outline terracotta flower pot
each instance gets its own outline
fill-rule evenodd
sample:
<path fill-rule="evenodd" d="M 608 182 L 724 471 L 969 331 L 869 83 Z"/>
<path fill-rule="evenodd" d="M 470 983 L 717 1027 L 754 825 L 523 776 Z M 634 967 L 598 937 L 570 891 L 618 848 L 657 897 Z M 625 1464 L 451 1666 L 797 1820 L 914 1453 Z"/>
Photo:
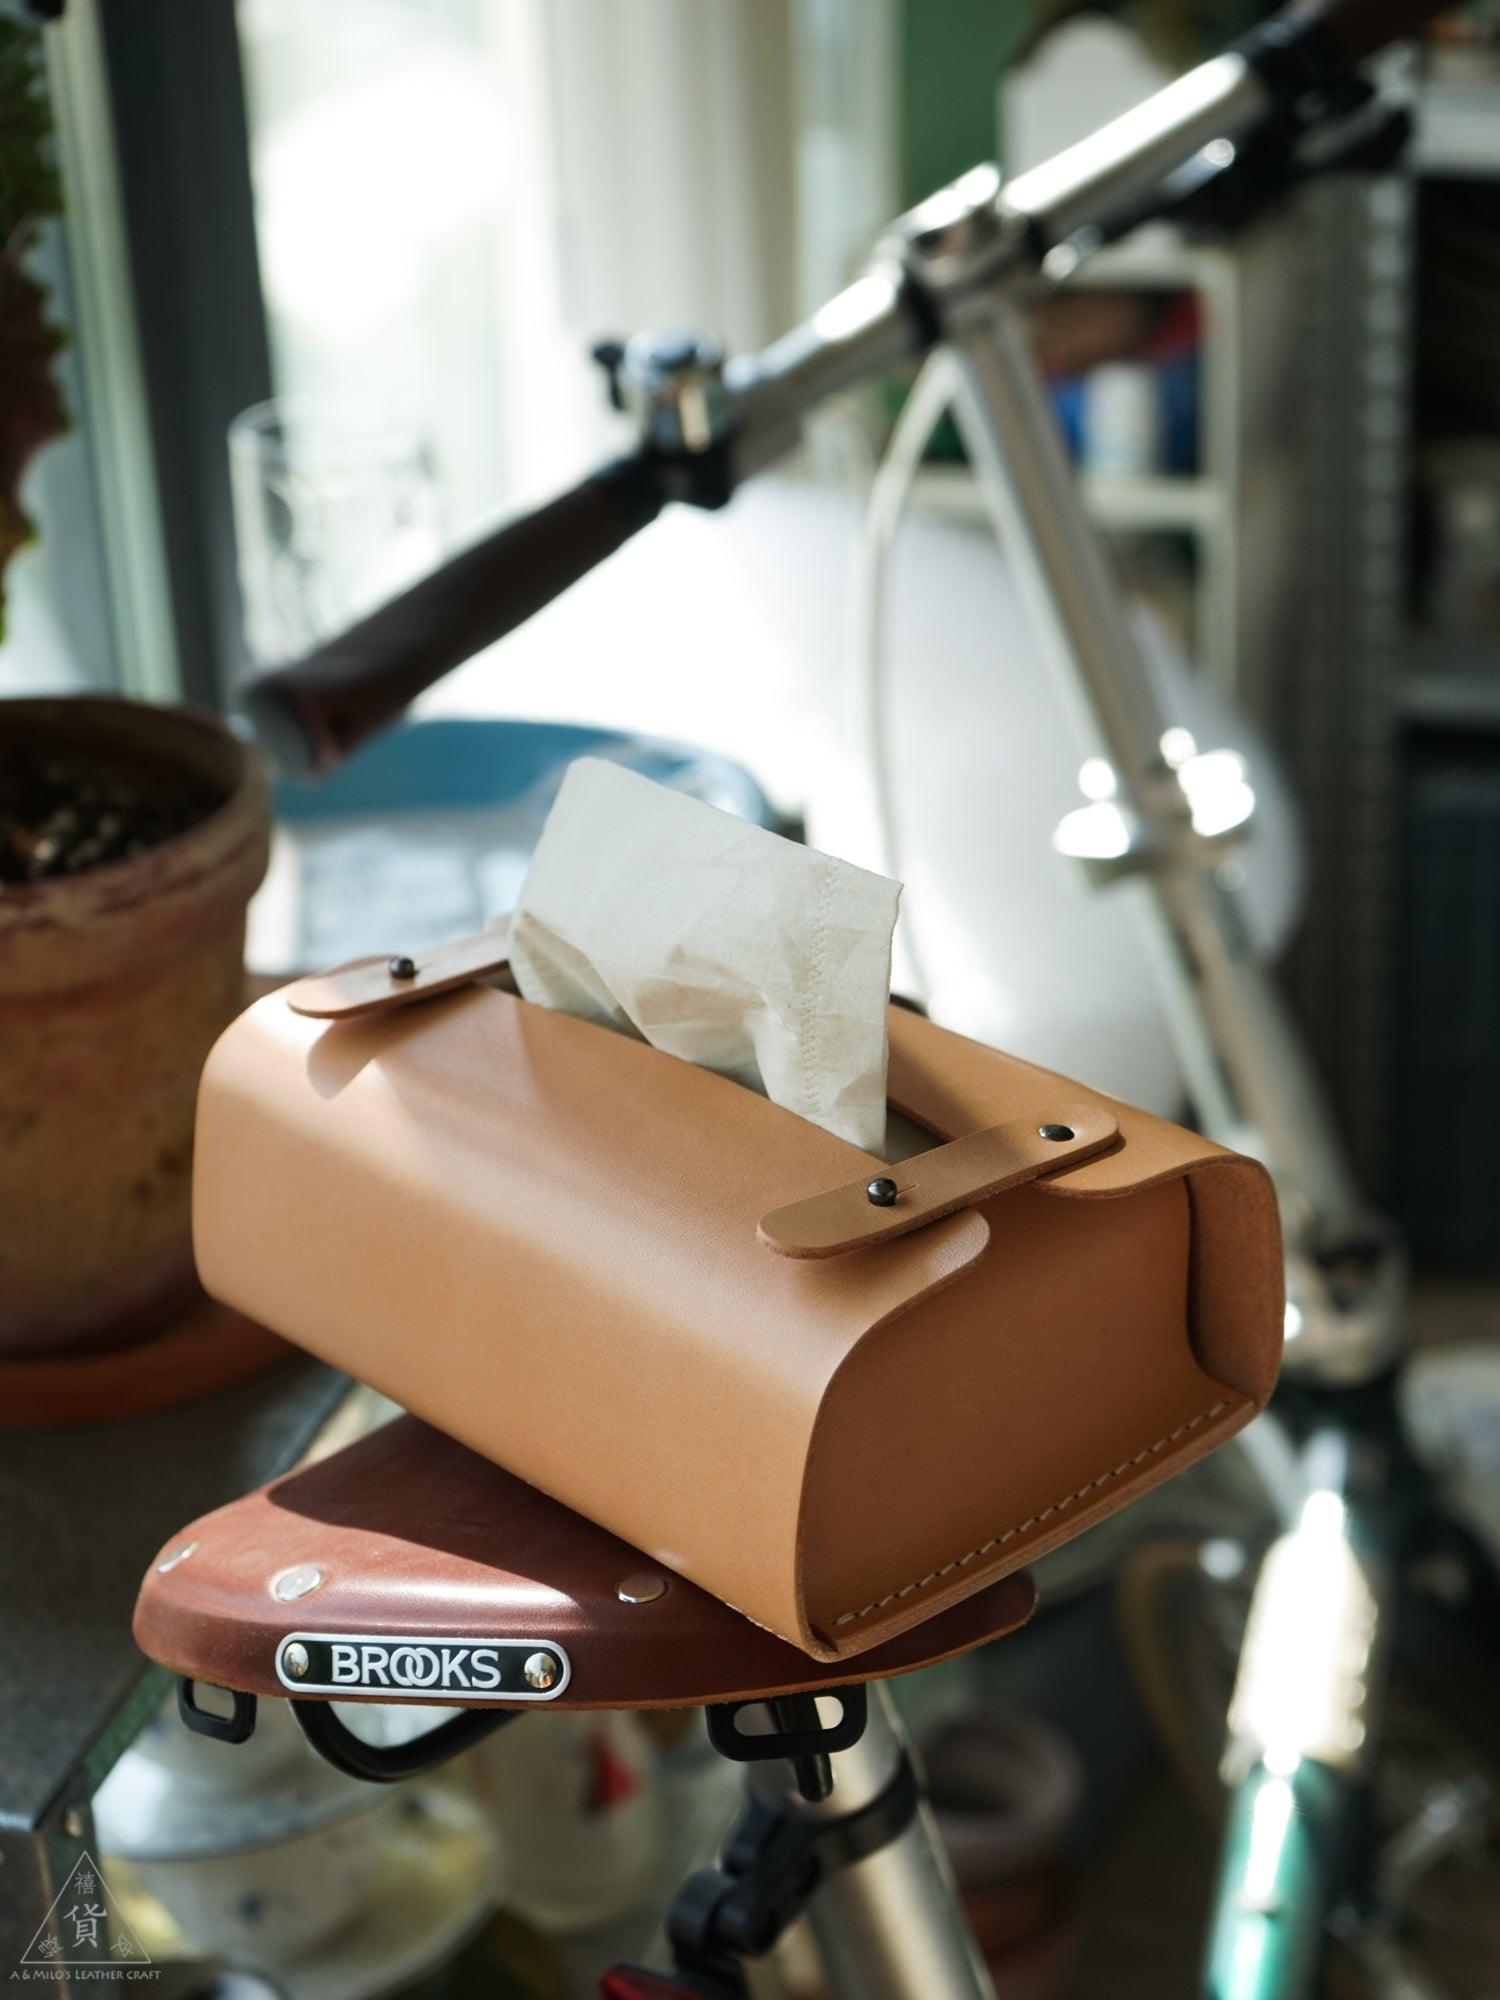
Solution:
<path fill-rule="evenodd" d="M 268 863 L 269 794 L 256 754 L 210 716 L 103 698 L 0 700 L 0 761 L 41 751 L 145 779 L 156 797 L 193 791 L 198 815 L 184 829 L 139 853 L 50 880 L 0 884 L 0 1356 L 53 1354 L 120 1345 L 163 1326 L 196 1296 L 188 1226 L 192 1133 L 198 1075 L 212 1042 L 242 1004 L 244 910 Z"/>

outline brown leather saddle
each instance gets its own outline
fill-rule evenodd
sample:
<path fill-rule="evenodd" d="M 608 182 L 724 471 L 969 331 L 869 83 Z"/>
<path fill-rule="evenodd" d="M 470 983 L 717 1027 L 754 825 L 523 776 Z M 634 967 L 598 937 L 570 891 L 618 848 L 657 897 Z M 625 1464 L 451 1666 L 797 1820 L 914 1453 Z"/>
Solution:
<path fill-rule="evenodd" d="M 520 1479 L 410 1416 L 401 1416 L 351 1444 L 187 1525 L 158 1553 L 140 1590 L 133 1630 L 143 1651 L 187 1682 L 231 1690 L 240 1716 L 251 1696 L 290 1697 L 306 1727 L 310 1705 L 334 1701 L 425 1702 L 486 1711 L 545 1704 L 572 1709 L 744 1705 L 894 1676 L 962 1653 L 1025 1623 L 1035 1603 L 1030 1577 L 1015 1573 L 849 1662 L 820 1663 Z M 235 1722 L 199 1708 L 188 1692 L 188 1718 L 233 1741 Z"/>

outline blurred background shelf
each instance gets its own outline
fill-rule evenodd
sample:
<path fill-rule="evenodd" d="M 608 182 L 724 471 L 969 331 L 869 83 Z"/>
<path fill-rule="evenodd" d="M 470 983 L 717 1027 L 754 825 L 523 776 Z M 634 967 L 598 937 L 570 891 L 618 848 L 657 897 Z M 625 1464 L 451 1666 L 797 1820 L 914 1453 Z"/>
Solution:
<path fill-rule="evenodd" d="M 1500 95 L 1500 61 L 1476 51 L 1458 54 L 1430 53 L 1416 95 L 1416 134 L 1409 165 L 1415 173 L 1434 176 L 1500 177 L 1500 123 L 1495 114 Z"/>
<path fill-rule="evenodd" d="M 1500 731 L 1500 666 L 1493 648 L 1482 648 L 1482 656 L 1467 667 L 1445 646 L 1414 646 L 1413 652 L 1420 664 L 1400 679 L 1397 704 L 1404 723 L 1478 732 Z"/>
<path fill-rule="evenodd" d="M 1163 530 L 1195 534 L 1213 533 L 1224 526 L 1227 499 L 1221 488 L 1207 478 L 1192 475 L 1091 473 L 1084 476 L 1085 491 L 1094 516 L 1107 528 L 1123 530 Z M 929 465 L 919 476 L 916 489 L 919 501 L 935 513 L 951 519 L 984 525 L 987 519 L 982 498 L 966 468 Z"/>

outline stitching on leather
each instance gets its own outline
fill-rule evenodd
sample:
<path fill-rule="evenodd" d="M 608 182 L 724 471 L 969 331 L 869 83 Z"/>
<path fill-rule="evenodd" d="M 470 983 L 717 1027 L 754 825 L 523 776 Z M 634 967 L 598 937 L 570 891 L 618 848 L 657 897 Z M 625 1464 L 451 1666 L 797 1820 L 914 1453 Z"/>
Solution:
<path fill-rule="evenodd" d="M 1226 1398 L 1171 1431 L 1141 1451 L 1052 1503 L 1027 1519 L 919 1579 L 857 1610 L 837 1616 L 833 1622 L 835 1628 L 857 1621 L 887 1607 L 936 1582 L 1043 1523 L 1096 1490 L 1136 1468 L 1207 1421 L 1214 1419 L 1231 1405 Z"/>

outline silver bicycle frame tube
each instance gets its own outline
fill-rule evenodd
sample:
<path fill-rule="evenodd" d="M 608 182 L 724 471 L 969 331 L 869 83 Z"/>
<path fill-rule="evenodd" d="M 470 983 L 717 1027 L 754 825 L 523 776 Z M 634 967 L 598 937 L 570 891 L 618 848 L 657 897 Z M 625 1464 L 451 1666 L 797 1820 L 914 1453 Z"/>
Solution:
<path fill-rule="evenodd" d="M 1257 1147 L 1273 1165 L 1291 1218 L 1352 1234 L 1364 1224 L 1365 1211 L 1318 1083 L 1277 993 L 1247 936 L 1232 890 L 1224 887 L 1210 858 L 1195 853 L 1184 793 L 1162 748 L 1173 719 L 1163 708 L 1067 458 L 1021 313 L 1003 296 L 983 318 L 958 331 L 952 341 L 961 383 L 957 412 L 966 445 L 1023 596 L 1092 746 L 1115 771 L 1117 805 L 1142 840 L 1142 860 L 1130 885 L 1143 905 L 1147 937 L 1193 1099 L 1206 1130 L 1228 1145 Z"/>
<path fill-rule="evenodd" d="M 1231 50 L 1201 64 L 1091 134 L 1007 184 L 1003 206 L 1045 226 L 1050 241 L 1062 240 L 1082 229 L 1100 230 L 1158 187 L 1164 178 L 1213 141 L 1233 138 L 1264 115 L 1268 98 L 1258 74 L 1242 54 Z"/>

